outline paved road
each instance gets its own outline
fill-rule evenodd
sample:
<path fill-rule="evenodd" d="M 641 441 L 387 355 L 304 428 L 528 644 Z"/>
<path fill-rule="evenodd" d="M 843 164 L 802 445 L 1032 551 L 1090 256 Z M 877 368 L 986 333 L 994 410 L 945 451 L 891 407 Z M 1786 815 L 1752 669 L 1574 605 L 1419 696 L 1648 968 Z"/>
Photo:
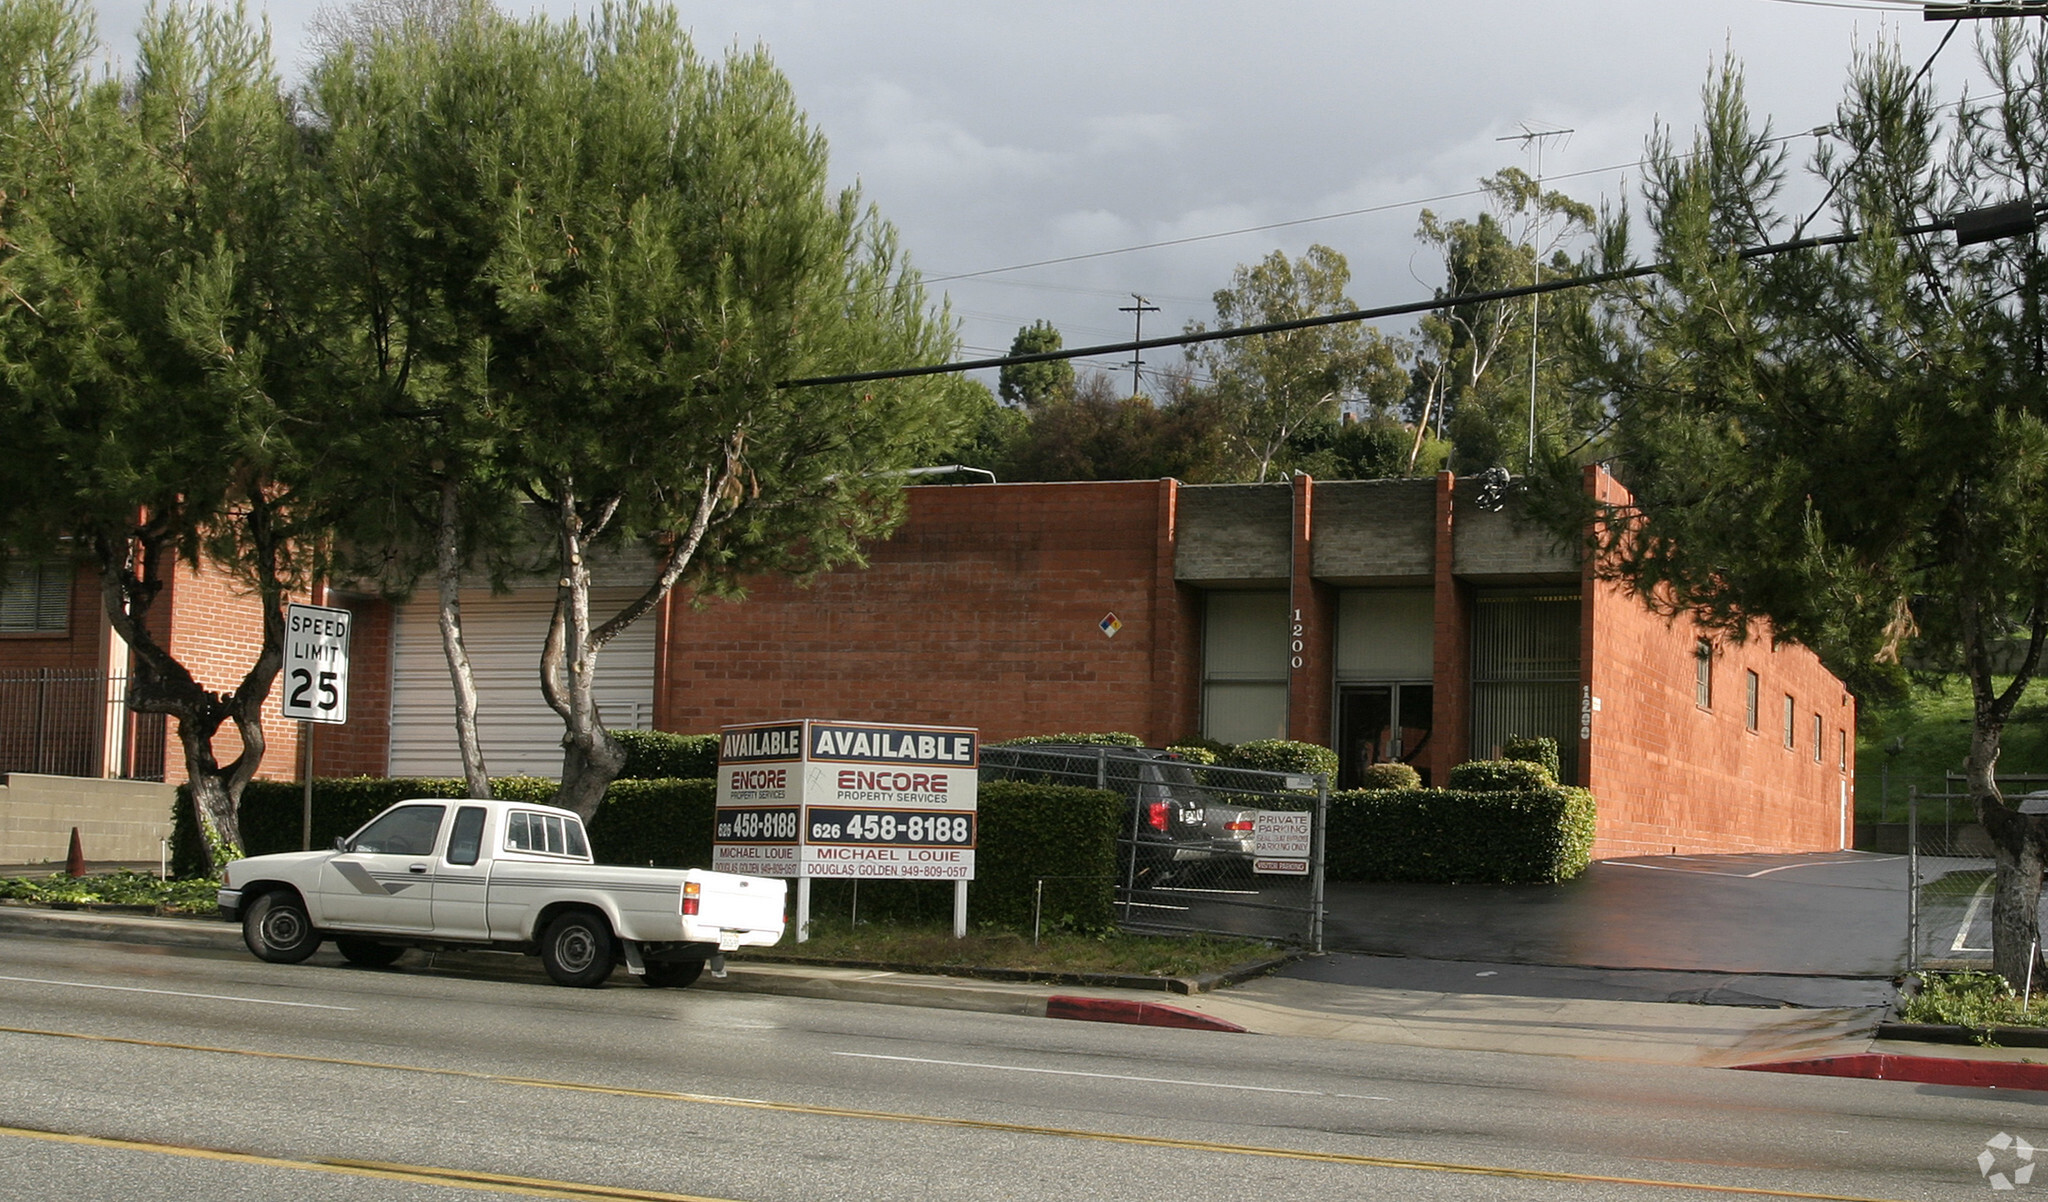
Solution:
<path fill-rule="evenodd" d="M 1281 1197 L 1637 1199 L 1703 1196 L 1685 1185 L 1853 1198 L 1934 1199 L 1984 1196 L 1975 1156 L 2001 1130 L 2048 1147 L 2048 1119 L 2031 1096 L 1656 1065 L 1057 1022 L 1032 1018 L 620 985 L 592 992 L 419 969 L 384 972 L 348 969 L 324 952 L 309 966 L 271 966 L 225 952 L 0 937 L 0 1198 L 164 1197 L 447 1199 L 473 1197 L 496 1173 L 594 1198 L 602 1187 L 731 1199 Z"/>

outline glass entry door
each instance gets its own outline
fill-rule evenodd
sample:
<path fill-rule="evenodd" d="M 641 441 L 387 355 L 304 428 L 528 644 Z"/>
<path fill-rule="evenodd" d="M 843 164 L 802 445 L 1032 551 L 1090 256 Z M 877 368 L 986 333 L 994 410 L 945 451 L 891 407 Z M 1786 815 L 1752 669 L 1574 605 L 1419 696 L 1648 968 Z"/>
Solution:
<path fill-rule="evenodd" d="M 1358 788 L 1362 768 L 1375 763 L 1395 761 L 1416 765 L 1425 785 L 1430 784 L 1428 770 L 1416 762 L 1429 741 L 1432 724 L 1433 688 L 1430 683 L 1391 683 L 1339 686 L 1339 789 Z"/>

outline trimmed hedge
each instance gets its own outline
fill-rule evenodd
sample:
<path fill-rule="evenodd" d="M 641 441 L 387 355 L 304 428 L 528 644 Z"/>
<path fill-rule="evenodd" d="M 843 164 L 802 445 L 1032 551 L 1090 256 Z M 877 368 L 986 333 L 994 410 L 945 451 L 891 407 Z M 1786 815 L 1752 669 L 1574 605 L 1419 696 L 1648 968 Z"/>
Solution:
<path fill-rule="evenodd" d="M 1447 784 L 1450 790 L 1483 791 L 1527 791 L 1557 788 L 1557 780 L 1542 764 L 1525 761 L 1504 759 L 1500 760 L 1476 760 L 1457 765 L 1451 770 Z"/>
<path fill-rule="evenodd" d="M 1407 763 L 1395 761 L 1386 761 L 1365 766 L 1360 772 L 1360 788 L 1364 790 L 1407 789 L 1419 789 L 1422 783 L 1419 771 Z"/>
<path fill-rule="evenodd" d="M 1493 883 L 1554 883 L 1574 878 L 1588 865 L 1594 835 L 1595 801 L 1589 790 L 1551 786 L 1522 790 L 1468 788 L 1346 791 L 1330 797 L 1326 871 L 1331 879 L 1368 882 Z"/>
<path fill-rule="evenodd" d="M 1113 929 L 1118 835 L 1128 814 L 1123 798 L 1109 790 L 996 780 L 979 786 L 977 876 L 969 888 L 969 916 L 975 924 L 1030 929 L 1036 880 L 1044 876 L 1043 928 L 1095 932 Z M 594 858 L 602 863 L 667 867 L 709 867 L 715 807 L 714 780 L 621 780 L 614 782 L 588 828 Z M 390 805 L 410 798 L 463 799 L 466 789 L 460 779 L 315 779 L 312 846 L 327 847 Z M 241 813 L 246 855 L 299 850 L 303 794 L 300 783 L 257 781 L 246 787 Z M 951 917 L 953 890 L 950 882 L 868 881 L 859 892 L 859 915 L 895 921 L 944 922 Z M 177 806 L 179 838 L 173 853 L 182 875 L 199 875 L 198 842 L 188 789 L 179 788 Z M 852 907 L 854 888 L 850 880 L 814 880 L 813 915 L 844 913 Z M 492 782 L 500 798 L 546 803 L 556 791 L 554 782 L 538 778 L 507 778 Z"/>
<path fill-rule="evenodd" d="M 718 736 L 714 734 L 683 735 L 659 731 L 617 730 L 609 733 L 627 750 L 628 758 L 619 780 L 708 779 L 714 777 L 718 758 Z"/>
<path fill-rule="evenodd" d="M 1503 745 L 1502 758 L 1508 760 L 1532 762 L 1542 765 L 1549 773 L 1553 780 L 1563 780 L 1559 748 L 1556 739 L 1542 736 L 1510 736 Z"/>
<path fill-rule="evenodd" d="M 1143 747 L 1143 742 L 1137 735 L 1121 732 L 1097 732 L 1026 736 L 989 744 L 996 747 L 1025 747 L 1047 744 L 1069 744 L 1095 746 L 1130 747 Z"/>
<path fill-rule="evenodd" d="M 1332 749 L 1311 743 L 1278 739 L 1252 741 L 1235 745 L 1219 756 L 1219 763 L 1225 767 L 1284 773 L 1311 775 L 1320 774 L 1334 779 L 1338 773 L 1339 759 Z"/>

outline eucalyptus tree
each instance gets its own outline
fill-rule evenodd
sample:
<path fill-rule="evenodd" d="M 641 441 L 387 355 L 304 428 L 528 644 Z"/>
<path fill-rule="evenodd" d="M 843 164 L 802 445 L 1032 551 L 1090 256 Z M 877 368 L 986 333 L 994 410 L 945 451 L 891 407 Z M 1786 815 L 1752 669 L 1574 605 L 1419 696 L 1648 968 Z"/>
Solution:
<path fill-rule="evenodd" d="M 928 304 L 889 227 L 852 192 L 828 188 L 826 146 L 763 51 L 735 51 L 717 63 L 699 58 L 672 10 L 627 2 L 570 23 L 473 12 L 441 36 L 373 41 L 360 61 L 323 74 L 314 105 L 332 140 L 368 147 L 364 176 L 399 192 L 410 245 L 431 261 L 425 302 L 447 308 L 420 367 L 444 377 L 489 438 L 471 445 L 493 478 L 518 488 L 544 531 L 557 604 L 540 657 L 541 692 L 565 724 L 561 803 L 590 815 L 625 759 L 597 713 L 593 690 L 601 649 L 682 585 L 696 598 L 741 594 L 748 573 L 808 575 L 860 558 L 862 542 L 886 533 L 900 517 L 902 471 L 960 437 L 966 391 L 945 380 L 784 387 L 794 379 L 945 359 L 955 342 L 951 321 Z M 612 547 L 645 554 L 650 564 L 632 600 L 611 614 L 591 612 L 591 558 Z"/>
<path fill-rule="evenodd" d="M 1256 479 L 1262 481 L 1285 459 L 1291 437 L 1316 422 L 1334 422 L 1340 400 L 1363 399 L 1376 411 L 1396 400 L 1405 378 L 1401 366 L 1402 348 L 1369 325 L 1347 322 L 1196 344 L 1188 350 L 1189 363 L 1211 378 L 1209 386 L 1232 416 L 1227 427 L 1230 440 Z M 1277 250 L 1256 264 L 1238 265 L 1230 285 L 1213 295 L 1218 330 L 1285 322 L 1355 310 L 1345 291 L 1351 275 L 1343 254 L 1316 244 L 1296 260 Z M 1204 331 L 1205 323 L 1191 322 L 1189 333 Z"/>
<path fill-rule="evenodd" d="M 319 539 L 301 536 L 322 512 L 319 456 L 304 438 L 304 402 L 317 392 L 317 339 L 298 281 L 306 231 L 298 135 L 260 30 L 238 10 L 151 9 L 130 78 L 98 73 L 98 48 L 87 6 L 70 0 L 0 0 L 0 426 L 8 431 L 8 453 L 0 458 L 0 543 L 25 556 L 60 548 L 99 575 L 107 618 L 136 656 L 129 708 L 174 716 L 186 777 L 215 862 L 239 846 L 238 799 L 266 753 L 261 711 L 283 660 L 283 605 L 288 593 L 309 579 Z M 205 564 L 230 575 L 261 616 L 248 665 L 230 692 L 210 689 L 194 672 L 223 671 L 219 663 L 186 664 L 174 650 L 160 602 L 181 568 Z M 216 747 L 224 726 L 232 726 L 238 746 Z"/>
<path fill-rule="evenodd" d="M 1553 452 L 1576 441 L 1599 417 L 1563 386 L 1561 354 L 1542 355 L 1541 321 L 1563 330 L 1583 314 L 1584 298 L 1568 292 L 1544 298 L 1524 297 L 1450 305 L 1427 314 L 1418 322 L 1409 405 L 1418 433 L 1410 458 L 1421 454 L 1422 430 L 1432 425 L 1449 436 L 1461 469 L 1530 464 L 1529 443 L 1545 443 Z M 1445 274 L 1439 297 L 1506 290 L 1574 273 L 1570 250 L 1594 228 L 1595 213 L 1589 206 L 1542 185 L 1520 169 L 1507 168 L 1479 182 L 1488 199 L 1488 209 L 1471 219 L 1448 219 L 1424 209 L 1416 237 L 1440 256 Z"/>
<path fill-rule="evenodd" d="M 1994 780 L 2002 733 L 2039 661 L 2048 626 L 2048 327 L 2040 299 L 2048 281 L 2036 235 L 1982 241 L 1934 231 L 1958 214 L 2017 199 L 2018 228 L 2048 179 L 2048 38 L 2003 21 L 1979 48 L 1992 91 L 1947 107 L 1883 45 L 1854 63 L 1830 141 L 1811 160 L 1812 193 L 1855 240 L 1819 249 L 1744 256 L 1799 234 L 1805 222 L 1782 201 L 1794 174 L 1767 124 L 1752 120 L 1733 64 L 1709 82 L 1699 134 L 1683 147 L 1665 130 L 1652 137 L 1644 200 L 1661 274 L 1603 295 L 1596 338 L 1585 344 L 1580 383 L 1611 405 L 1615 475 L 1634 492 L 1632 505 L 1588 505 L 1574 470 L 1557 473 L 1546 499 L 1562 530 L 1592 528 L 1600 569 L 1668 612 L 1687 612 L 1739 639 L 1761 631 L 1814 648 L 1846 680 L 1879 684 L 1904 650 L 1954 664 L 1969 678 L 1974 704 L 1967 782 L 1995 851 L 1994 967 L 2016 983 L 2038 964 L 2038 905 L 2048 817 L 2021 813 Z M 1993 675 L 1994 649 L 2014 637 L 2023 651 L 2010 679 Z M 1616 227 L 1605 239 L 1610 264 L 1626 260 L 1626 235 Z"/>

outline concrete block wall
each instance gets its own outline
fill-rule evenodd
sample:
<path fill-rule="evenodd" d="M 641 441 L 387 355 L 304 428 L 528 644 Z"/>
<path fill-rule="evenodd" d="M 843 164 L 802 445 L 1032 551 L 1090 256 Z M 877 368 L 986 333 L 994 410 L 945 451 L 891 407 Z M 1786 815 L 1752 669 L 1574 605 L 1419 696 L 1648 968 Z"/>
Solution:
<path fill-rule="evenodd" d="M 171 835 L 174 788 L 164 784 L 37 775 L 16 773 L 0 784 L 0 863 L 65 862 L 72 830 L 78 829 L 84 857 L 96 861 L 159 861 L 162 841 Z"/>
<path fill-rule="evenodd" d="M 1156 745 L 1185 735 L 1186 701 L 1157 705 L 1159 689 L 1195 692 L 1184 658 L 1194 618 L 1180 589 L 1168 590 L 1157 559 L 1173 510 L 1171 481 L 913 487 L 908 490 L 909 517 L 896 536 L 869 549 L 870 566 L 826 573 L 806 589 L 776 578 L 751 581 L 748 600 L 693 608 L 685 597 L 670 599 L 665 670 L 657 684 L 657 726 L 679 732 L 709 732 L 725 724 L 802 716 L 974 726 L 989 740 L 1066 731 L 1128 731 Z M 1112 613 L 1122 626 L 1111 636 L 1099 626 Z"/>

